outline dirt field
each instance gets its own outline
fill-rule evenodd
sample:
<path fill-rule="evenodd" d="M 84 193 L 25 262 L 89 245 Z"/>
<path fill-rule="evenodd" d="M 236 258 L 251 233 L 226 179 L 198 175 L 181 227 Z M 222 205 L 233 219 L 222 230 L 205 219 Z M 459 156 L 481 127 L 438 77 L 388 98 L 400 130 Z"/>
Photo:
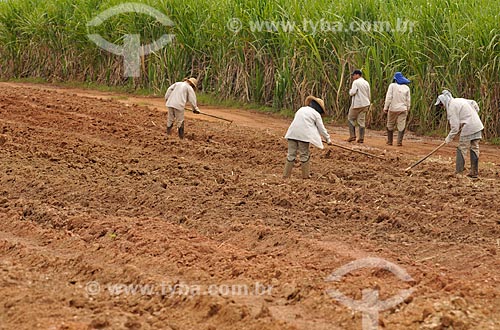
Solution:
<path fill-rule="evenodd" d="M 232 125 L 199 115 L 189 115 L 186 121 L 187 139 L 165 136 L 166 115 L 162 99 L 130 98 L 112 94 L 51 87 L 0 83 L 0 329 L 202 329 L 298 329 L 303 330 L 362 329 L 362 316 L 326 293 L 331 288 L 359 301 L 364 289 L 378 290 L 383 301 L 408 288 L 414 291 L 405 301 L 380 313 L 379 329 L 500 329 L 500 160 L 500 149 L 481 144 L 480 181 L 454 176 L 453 147 L 447 147 L 407 175 L 403 170 L 442 142 L 410 135 L 403 148 L 385 147 L 382 132 L 369 131 L 363 150 L 386 157 L 385 162 L 332 147 L 313 149 L 312 180 L 300 180 L 300 167 L 296 167 L 290 180 L 281 179 L 287 144 L 283 137 L 290 120 L 238 110 L 201 107 L 203 111 L 235 120 Z M 413 279 L 403 282 L 389 271 L 373 267 L 356 270 L 335 283 L 325 279 L 349 262 L 368 257 L 382 258 L 403 268 Z M 327 126 L 335 142 L 345 144 L 346 128 Z"/>

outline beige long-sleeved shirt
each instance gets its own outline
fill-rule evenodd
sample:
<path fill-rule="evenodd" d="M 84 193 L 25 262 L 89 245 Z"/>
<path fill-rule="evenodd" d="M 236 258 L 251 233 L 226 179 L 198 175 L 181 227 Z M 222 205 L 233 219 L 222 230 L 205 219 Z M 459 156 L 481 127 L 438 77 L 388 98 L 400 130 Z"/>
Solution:
<path fill-rule="evenodd" d="M 324 136 L 329 144 L 331 140 L 330 137 L 324 125 L 320 114 L 310 106 L 303 106 L 296 113 L 293 121 L 287 131 L 285 138 L 311 143 L 322 150 L 323 146 L 321 136 Z"/>
<path fill-rule="evenodd" d="M 404 84 L 391 83 L 387 91 L 385 100 L 384 111 L 392 111 L 396 112 L 403 111 L 409 111 L 411 105 L 411 101 L 410 90 L 408 86 Z"/>
<path fill-rule="evenodd" d="M 193 106 L 193 110 L 198 110 L 196 95 L 191 85 L 187 82 L 177 82 L 170 86 L 165 94 L 166 106 L 172 108 L 180 110 L 184 110 L 187 102 L 188 102 Z"/>
<path fill-rule="evenodd" d="M 371 97 L 370 86 L 368 82 L 362 77 L 358 78 L 352 82 L 352 87 L 349 92 L 352 97 L 352 103 L 351 108 L 360 108 L 368 106 L 371 104 Z"/>
<path fill-rule="evenodd" d="M 476 110 L 469 100 L 461 98 L 453 98 L 448 104 L 446 110 L 451 129 L 446 139 L 447 141 L 451 141 L 457 135 L 460 130 L 460 127 L 462 127 L 461 132 L 461 136 L 465 136 L 473 134 L 485 129 Z"/>

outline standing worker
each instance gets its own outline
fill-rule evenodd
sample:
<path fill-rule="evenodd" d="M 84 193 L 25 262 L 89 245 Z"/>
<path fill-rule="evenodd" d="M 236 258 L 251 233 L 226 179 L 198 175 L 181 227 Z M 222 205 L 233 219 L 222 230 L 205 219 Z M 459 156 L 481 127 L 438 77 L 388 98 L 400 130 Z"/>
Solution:
<path fill-rule="evenodd" d="M 457 148 L 456 159 L 456 173 L 461 175 L 464 170 L 466 156 L 468 151 L 470 151 L 470 171 L 468 176 L 472 178 L 478 178 L 479 150 L 479 142 L 482 137 L 482 131 L 484 127 L 480 119 L 476 108 L 477 103 L 461 98 L 454 98 L 448 90 L 444 90 L 441 95 L 439 95 L 435 105 L 439 107 L 444 107 L 446 110 L 451 129 L 445 140 L 449 144 L 461 129 L 459 144 Z"/>
<path fill-rule="evenodd" d="M 166 105 L 168 109 L 167 130 L 167 134 L 171 135 L 174 122 L 175 120 L 177 124 L 179 138 L 184 139 L 184 114 L 186 103 L 189 102 L 193 108 L 193 113 L 198 114 L 200 113 L 197 105 L 197 101 L 195 91 L 197 84 L 197 79 L 191 77 L 183 81 L 172 84 L 167 90 L 165 97 Z"/>
<path fill-rule="evenodd" d="M 301 107 L 295 114 L 294 119 L 287 131 L 285 137 L 288 141 L 288 153 L 284 171 L 284 178 L 289 178 L 298 152 L 301 163 L 302 178 L 309 178 L 310 174 L 310 152 L 309 147 L 311 143 L 322 150 L 323 148 L 321 136 L 325 137 L 328 144 L 331 144 L 331 139 L 323 123 L 321 116 L 325 114 L 325 106 L 323 100 L 309 95 L 305 100 L 305 106 Z"/>
<path fill-rule="evenodd" d="M 396 125 L 398 132 L 398 137 L 397 146 L 402 146 L 403 137 L 405 132 L 407 116 L 410 108 L 411 102 L 410 90 L 408 85 L 411 81 L 405 78 L 401 72 L 396 72 L 386 94 L 384 109 L 383 111 L 387 114 L 387 145 L 393 145 L 393 138 L 394 128 Z"/>
<path fill-rule="evenodd" d="M 359 143 L 363 143 L 365 134 L 365 124 L 366 114 L 370 107 L 371 101 L 370 85 L 362 76 L 362 71 L 356 69 L 351 75 L 353 80 L 352 87 L 349 92 L 350 96 L 352 97 L 352 101 L 348 115 L 348 121 L 350 137 L 347 141 L 351 142 L 356 140 L 356 122 L 359 126 L 359 137 L 357 141 Z"/>

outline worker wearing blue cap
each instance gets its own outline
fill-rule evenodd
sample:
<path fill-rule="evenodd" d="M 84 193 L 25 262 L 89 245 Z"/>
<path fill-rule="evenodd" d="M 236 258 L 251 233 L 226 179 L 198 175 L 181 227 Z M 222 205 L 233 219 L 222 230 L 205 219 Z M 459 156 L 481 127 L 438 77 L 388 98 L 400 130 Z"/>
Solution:
<path fill-rule="evenodd" d="M 386 94 L 385 102 L 383 111 L 387 114 L 387 145 L 393 145 L 393 138 L 394 128 L 396 127 L 398 131 L 398 137 L 397 146 L 402 146 L 403 137 L 405 132 L 407 115 L 410 109 L 411 102 L 410 89 L 407 85 L 411 82 L 400 72 L 396 72 L 393 78 L 393 82 L 390 84 Z"/>

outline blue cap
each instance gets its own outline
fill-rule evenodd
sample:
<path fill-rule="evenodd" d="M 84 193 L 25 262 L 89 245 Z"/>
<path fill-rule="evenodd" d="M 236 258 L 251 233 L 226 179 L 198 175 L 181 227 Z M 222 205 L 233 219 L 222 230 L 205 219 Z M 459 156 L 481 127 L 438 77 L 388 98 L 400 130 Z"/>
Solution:
<path fill-rule="evenodd" d="M 399 84 L 408 84 L 410 83 L 410 79 L 409 81 L 406 77 L 405 78 L 401 72 L 396 72 L 393 79 Z"/>

